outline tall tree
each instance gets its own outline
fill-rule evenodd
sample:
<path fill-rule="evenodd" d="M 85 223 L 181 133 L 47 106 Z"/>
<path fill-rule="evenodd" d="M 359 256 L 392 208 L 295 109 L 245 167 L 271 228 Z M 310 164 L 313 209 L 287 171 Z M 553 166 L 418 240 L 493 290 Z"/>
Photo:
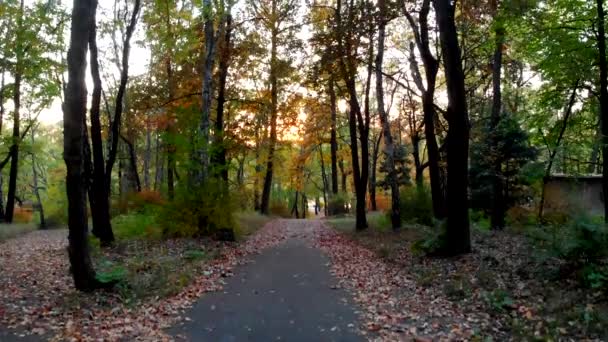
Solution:
<path fill-rule="evenodd" d="M 76 289 L 86 291 L 93 290 L 99 286 L 91 261 L 87 237 L 88 233 L 87 209 L 86 202 L 87 176 L 85 172 L 85 157 L 84 152 L 85 142 L 85 125 L 87 94 L 85 79 L 87 44 L 89 40 L 93 20 L 93 16 L 96 11 L 95 2 L 91 0 L 74 0 L 73 5 L 70 44 L 67 58 L 68 62 L 68 81 L 66 89 L 64 108 L 64 158 L 67 169 L 66 185 L 68 202 L 69 258 L 71 266 L 71 272 Z"/>
<path fill-rule="evenodd" d="M 112 229 L 110 218 L 110 198 L 109 188 L 106 184 L 107 180 L 105 172 L 105 162 L 104 158 L 100 112 L 102 89 L 102 85 L 99 67 L 97 41 L 97 31 L 96 14 L 93 13 L 88 41 L 90 64 L 90 71 L 93 81 L 93 86 L 92 99 L 90 111 L 91 133 L 91 139 L 93 166 L 91 184 L 89 195 L 93 229 L 92 230 L 93 235 L 100 239 L 102 246 L 110 245 L 114 240 L 114 235 Z M 97 6 L 97 0 L 91 0 L 95 9 Z"/>
<path fill-rule="evenodd" d="M 268 152 L 260 205 L 260 211 L 264 214 L 269 214 L 269 207 L 274 170 L 275 154 L 277 146 L 278 135 L 279 97 L 282 90 L 279 80 L 287 76 L 282 74 L 287 72 L 287 62 L 279 57 L 279 48 L 288 46 L 286 40 L 296 41 L 294 34 L 295 27 L 292 22 L 294 20 L 298 7 L 298 3 L 293 0 L 263 0 L 252 2 L 256 14 L 261 20 L 264 28 L 269 33 L 270 45 L 270 56 L 269 63 L 268 80 L 270 96 L 269 112 L 270 116 L 270 133 L 268 143 Z"/>
<path fill-rule="evenodd" d="M 447 170 L 448 174 L 447 187 L 447 201 L 449 205 L 447 209 L 446 253 L 453 255 L 470 252 L 471 248 L 470 240 L 468 202 L 468 159 L 469 137 L 469 123 L 466 99 L 465 82 L 457 31 L 455 21 L 455 5 L 449 0 L 435 0 L 434 4 L 440 33 L 440 39 L 447 86 L 448 100 L 447 118 L 449 127 L 447 141 Z"/>
<path fill-rule="evenodd" d="M 443 188 L 440 167 L 440 153 L 435 132 L 436 114 L 434 99 L 436 88 L 436 80 L 439 67 L 439 63 L 431 51 L 429 35 L 430 33 L 428 19 L 430 8 L 431 0 L 423 0 L 418 16 L 418 21 L 416 21 L 407 8 L 403 9 L 406 17 L 414 33 L 415 40 L 415 44 L 419 50 L 424 69 L 426 84 L 423 83 L 414 52 L 414 44 L 410 44 L 410 66 L 415 84 L 422 94 L 422 107 L 424 119 L 424 130 L 427 150 L 429 174 L 434 216 L 441 219 L 446 217 L 446 201 Z"/>
<path fill-rule="evenodd" d="M 11 160 L 9 176 L 7 199 L 5 214 L 5 222 L 12 223 L 13 219 L 15 199 L 17 186 L 19 159 L 20 129 L 21 91 L 21 87 L 23 75 L 24 62 L 25 44 L 21 35 L 23 31 L 24 9 L 24 0 L 21 0 L 17 20 L 17 29 L 16 42 L 15 57 L 13 95 L 13 132 L 12 136 L 13 140 L 10 150 L 10 156 Z"/>
<path fill-rule="evenodd" d="M 597 46 L 599 51 L 598 56 L 599 67 L 600 71 L 599 76 L 599 84 L 600 88 L 599 93 L 600 118 L 602 135 L 602 161 L 603 159 L 602 170 L 603 173 L 602 182 L 603 193 L 608 195 L 608 178 L 604 175 L 608 169 L 608 69 L 606 53 L 605 19 L 605 14 L 603 0 L 596 0 L 597 12 Z M 607 224 L 608 222 L 608 201 L 604 201 L 604 219 Z"/>
<path fill-rule="evenodd" d="M 395 148 L 389 122 L 388 114 L 385 107 L 384 101 L 383 66 L 386 24 L 388 20 L 385 0 L 378 0 L 377 4 L 378 8 L 378 46 L 375 64 L 376 74 L 375 73 L 376 85 L 376 95 L 379 115 L 382 128 L 382 134 L 384 137 L 384 153 L 386 160 L 387 181 L 391 189 L 391 221 L 393 230 L 398 230 L 401 226 L 399 186 L 395 164 Z"/>
<path fill-rule="evenodd" d="M 337 43 L 337 58 L 341 77 L 345 84 L 348 96 L 349 110 L 348 120 L 353 178 L 354 182 L 356 199 L 356 230 L 365 230 L 368 226 L 366 215 L 366 198 L 369 169 L 369 157 L 368 144 L 370 120 L 369 115 L 364 115 L 359 102 L 356 82 L 359 63 L 359 57 L 357 51 L 361 43 L 362 34 L 369 34 L 369 26 L 364 24 L 366 33 L 358 32 L 359 26 L 355 23 L 363 19 L 358 16 L 362 11 L 352 1 L 344 7 L 342 0 L 338 0 L 334 18 L 335 22 L 335 39 Z M 359 159 L 359 142 L 361 146 L 361 163 Z M 368 60 L 368 81 L 370 71 Z M 370 114 L 367 109 L 365 114 Z"/>

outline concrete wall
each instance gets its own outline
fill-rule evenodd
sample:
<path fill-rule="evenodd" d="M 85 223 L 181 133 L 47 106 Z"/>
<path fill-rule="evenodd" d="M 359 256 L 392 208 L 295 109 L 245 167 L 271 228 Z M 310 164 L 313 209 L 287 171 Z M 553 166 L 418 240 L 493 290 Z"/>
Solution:
<path fill-rule="evenodd" d="M 577 177 L 569 176 L 553 176 L 548 182 L 545 187 L 545 203 L 546 212 L 560 212 L 566 214 L 580 212 L 584 212 L 591 215 L 603 215 L 604 197 L 602 193 L 602 189 L 601 178 L 596 176 Z"/>

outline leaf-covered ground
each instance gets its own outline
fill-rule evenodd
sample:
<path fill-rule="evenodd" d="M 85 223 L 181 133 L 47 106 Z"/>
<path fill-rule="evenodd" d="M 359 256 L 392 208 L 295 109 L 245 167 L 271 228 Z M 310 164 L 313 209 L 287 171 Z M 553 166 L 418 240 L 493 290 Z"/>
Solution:
<path fill-rule="evenodd" d="M 415 234 L 406 230 L 399 234 L 375 231 L 355 233 L 325 228 L 316 231 L 316 244 L 331 257 L 333 273 L 341 279 L 341 285 L 352 291 L 362 310 L 362 331 L 372 340 L 384 341 L 411 340 L 463 340 L 484 341 L 490 338 L 494 340 L 562 340 L 567 341 L 608 340 L 608 303 L 604 294 L 581 288 L 571 280 L 559 278 L 560 265 L 557 260 L 539 259 L 523 237 L 505 232 L 491 233 L 474 232 L 474 252 L 462 257 L 446 259 L 417 257 L 409 251 Z"/>
<path fill-rule="evenodd" d="M 129 279 L 125 287 L 112 292 L 80 293 L 73 289 L 66 252 L 66 230 L 38 231 L 0 244 L 0 326 L 2 330 L 10 329 L 20 334 L 43 335 L 46 339 L 55 340 L 87 341 L 98 340 L 110 341 L 134 339 L 152 341 L 170 340 L 163 330 L 183 318 L 179 315 L 204 293 L 221 289 L 225 277 L 231 276 L 233 267 L 247 260 L 246 256 L 285 240 L 284 230 L 275 222 L 271 222 L 248 238 L 246 242 L 239 244 L 220 244 L 210 241 L 174 240 L 153 244 L 138 243 L 124 244 L 95 256 L 99 268 L 106 268 L 105 276 L 117 276 L 124 271 L 111 266 L 120 263 L 132 263 L 124 270 L 140 274 Z M 145 278 L 162 274 L 171 277 L 177 267 L 184 268 L 194 275 L 191 279 L 168 279 L 165 284 L 181 285 L 174 295 L 167 291 L 160 296 L 139 296 L 133 292 L 137 288 L 151 288 L 154 280 Z M 132 283 L 136 281 L 145 283 L 148 287 Z M 167 266 L 165 273 L 157 271 Z"/>
<path fill-rule="evenodd" d="M 0 244 L 0 329 L 44 336 L 53 340 L 87 341 L 92 340 L 129 340 L 162 341 L 172 339 L 165 332 L 167 328 L 188 319 L 183 312 L 207 292 L 220 290 L 235 266 L 248 260 L 248 256 L 292 238 L 304 239 L 329 256 L 331 271 L 339 281 L 339 286 L 350 291 L 359 308 L 358 331 L 372 341 L 515 340 L 608 341 L 608 308 L 605 293 L 584 289 L 570 277 L 562 276 L 563 267 L 558 260 L 539 258 L 522 236 L 505 232 L 473 234 L 474 252 L 462 257 L 447 259 L 429 258 L 412 255 L 410 245 L 416 237 L 414 229 L 406 229 L 398 234 L 371 230 L 362 234 L 332 229 L 316 220 L 305 221 L 305 229 L 290 229 L 288 221 L 278 220 L 270 223 L 239 244 L 222 244 L 206 240 L 173 240 L 154 243 L 130 242 L 93 256 L 103 276 L 122 276 L 125 284 L 116 291 L 83 294 L 73 290 L 66 257 L 66 231 L 37 231 Z"/>

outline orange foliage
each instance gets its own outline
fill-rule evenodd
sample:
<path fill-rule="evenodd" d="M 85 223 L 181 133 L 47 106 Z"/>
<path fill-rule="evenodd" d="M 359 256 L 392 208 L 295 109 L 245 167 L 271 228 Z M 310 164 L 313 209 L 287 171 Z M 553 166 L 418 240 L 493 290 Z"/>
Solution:
<path fill-rule="evenodd" d="M 143 190 L 138 193 L 135 194 L 135 202 L 137 202 L 143 205 L 163 205 L 165 202 L 160 193 L 161 192 L 149 190 Z"/>
<path fill-rule="evenodd" d="M 13 213 L 13 221 L 16 223 L 28 223 L 32 221 L 33 216 L 33 212 L 32 208 L 27 208 L 15 207 Z"/>

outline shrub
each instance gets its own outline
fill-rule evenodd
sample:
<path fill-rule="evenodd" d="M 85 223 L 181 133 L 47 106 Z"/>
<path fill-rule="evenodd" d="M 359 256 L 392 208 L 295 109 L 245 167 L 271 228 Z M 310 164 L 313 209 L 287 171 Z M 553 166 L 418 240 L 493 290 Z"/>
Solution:
<path fill-rule="evenodd" d="M 515 206 L 507 210 L 506 217 L 506 221 L 509 226 L 516 226 L 520 227 L 532 225 L 536 223 L 537 219 L 537 212 L 531 208 L 526 207 L 522 206 Z"/>
<path fill-rule="evenodd" d="M 28 223 L 32 222 L 33 214 L 32 210 L 30 210 L 18 207 L 15 207 L 13 213 L 13 221 L 16 223 Z"/>
<path fill-rule="evenodd" d="M 280 217 L 289 218 L 291 217 L 291 211 L 286 201 L 277 199 L 271 199 L 269 206 L 269 211 L 271 215 Z"/>
<path fill-rule="evenodd" d="M 432 255 L 437 255 L 444 251 L 447 245 L 446 234 L 446 221 L 441 221 L 435 220 L 434 227 L 423 227 L 422 230 L 423 236 L 412 244 L 411 248 L 413 253 L 417 254 Z"/>
<path fill-rule="evenodd" d="M 421 224 L 431 226 L 434 224 L 434 219 L 431 194 L 426 186 L 421 188 L 413 187 L 408 187 L 402 188 L 400 195 L 401 195 L 400 202 L 400 211 L 402 220 Z"/>
<path fill-rule="evenodd" d="M 490 220 L 487 216 L 483 211 L 475 210 L 470 210 L 470 218 L 473 223 L 475 223 L 475 227 L 480 229 L 483 230 L 489 230 L 491 227 Z"/>
<path fill-rule="evenodd" d="M 158 212 L 157 219 L 162 229 L 163 235 L 171 237 L 179 237 L 210 236 L 223 229 L 234 230 L 237 225 L 234 215 L 236 211 L 236 206 L 229 193 L 220 182 L 209 182 L 198 189 L 186 188 L 179 188 L 173 201 L 159 208 Z"/>
<path fill-rule="evenodd" d="M 139 212 L 134 212 L 117 216 L 112 219 L 113 230 L 116 238 L 121 239 L 145 238 L 148 239 L 159 239 L 162 235 L 162 230 L 160 226 L 157 222 L 156 215 L 150 211 L 143 211 Z"/>
<path fill-rule="evenodd" d="M 331 194 L 328 199 L 328 209 L 329 215 L 338 215 L 343 214 L 347 212 L 346 205 L 348 202 L 348 196 L 343 193 L 336 194 Z"/>
<path fill-rule="evenodd" d="M 608 288 L 608 228 L 605 224 L 596 222 L 590 218 L 582 216 L 572 220 L 563 225 L 544 226 L 530 232 L 537 245 L 541 247 L 550 256 L 559 258 L 566 262 L 566 269 L 574 273 L 584 286 L 595 288 Z"/>

